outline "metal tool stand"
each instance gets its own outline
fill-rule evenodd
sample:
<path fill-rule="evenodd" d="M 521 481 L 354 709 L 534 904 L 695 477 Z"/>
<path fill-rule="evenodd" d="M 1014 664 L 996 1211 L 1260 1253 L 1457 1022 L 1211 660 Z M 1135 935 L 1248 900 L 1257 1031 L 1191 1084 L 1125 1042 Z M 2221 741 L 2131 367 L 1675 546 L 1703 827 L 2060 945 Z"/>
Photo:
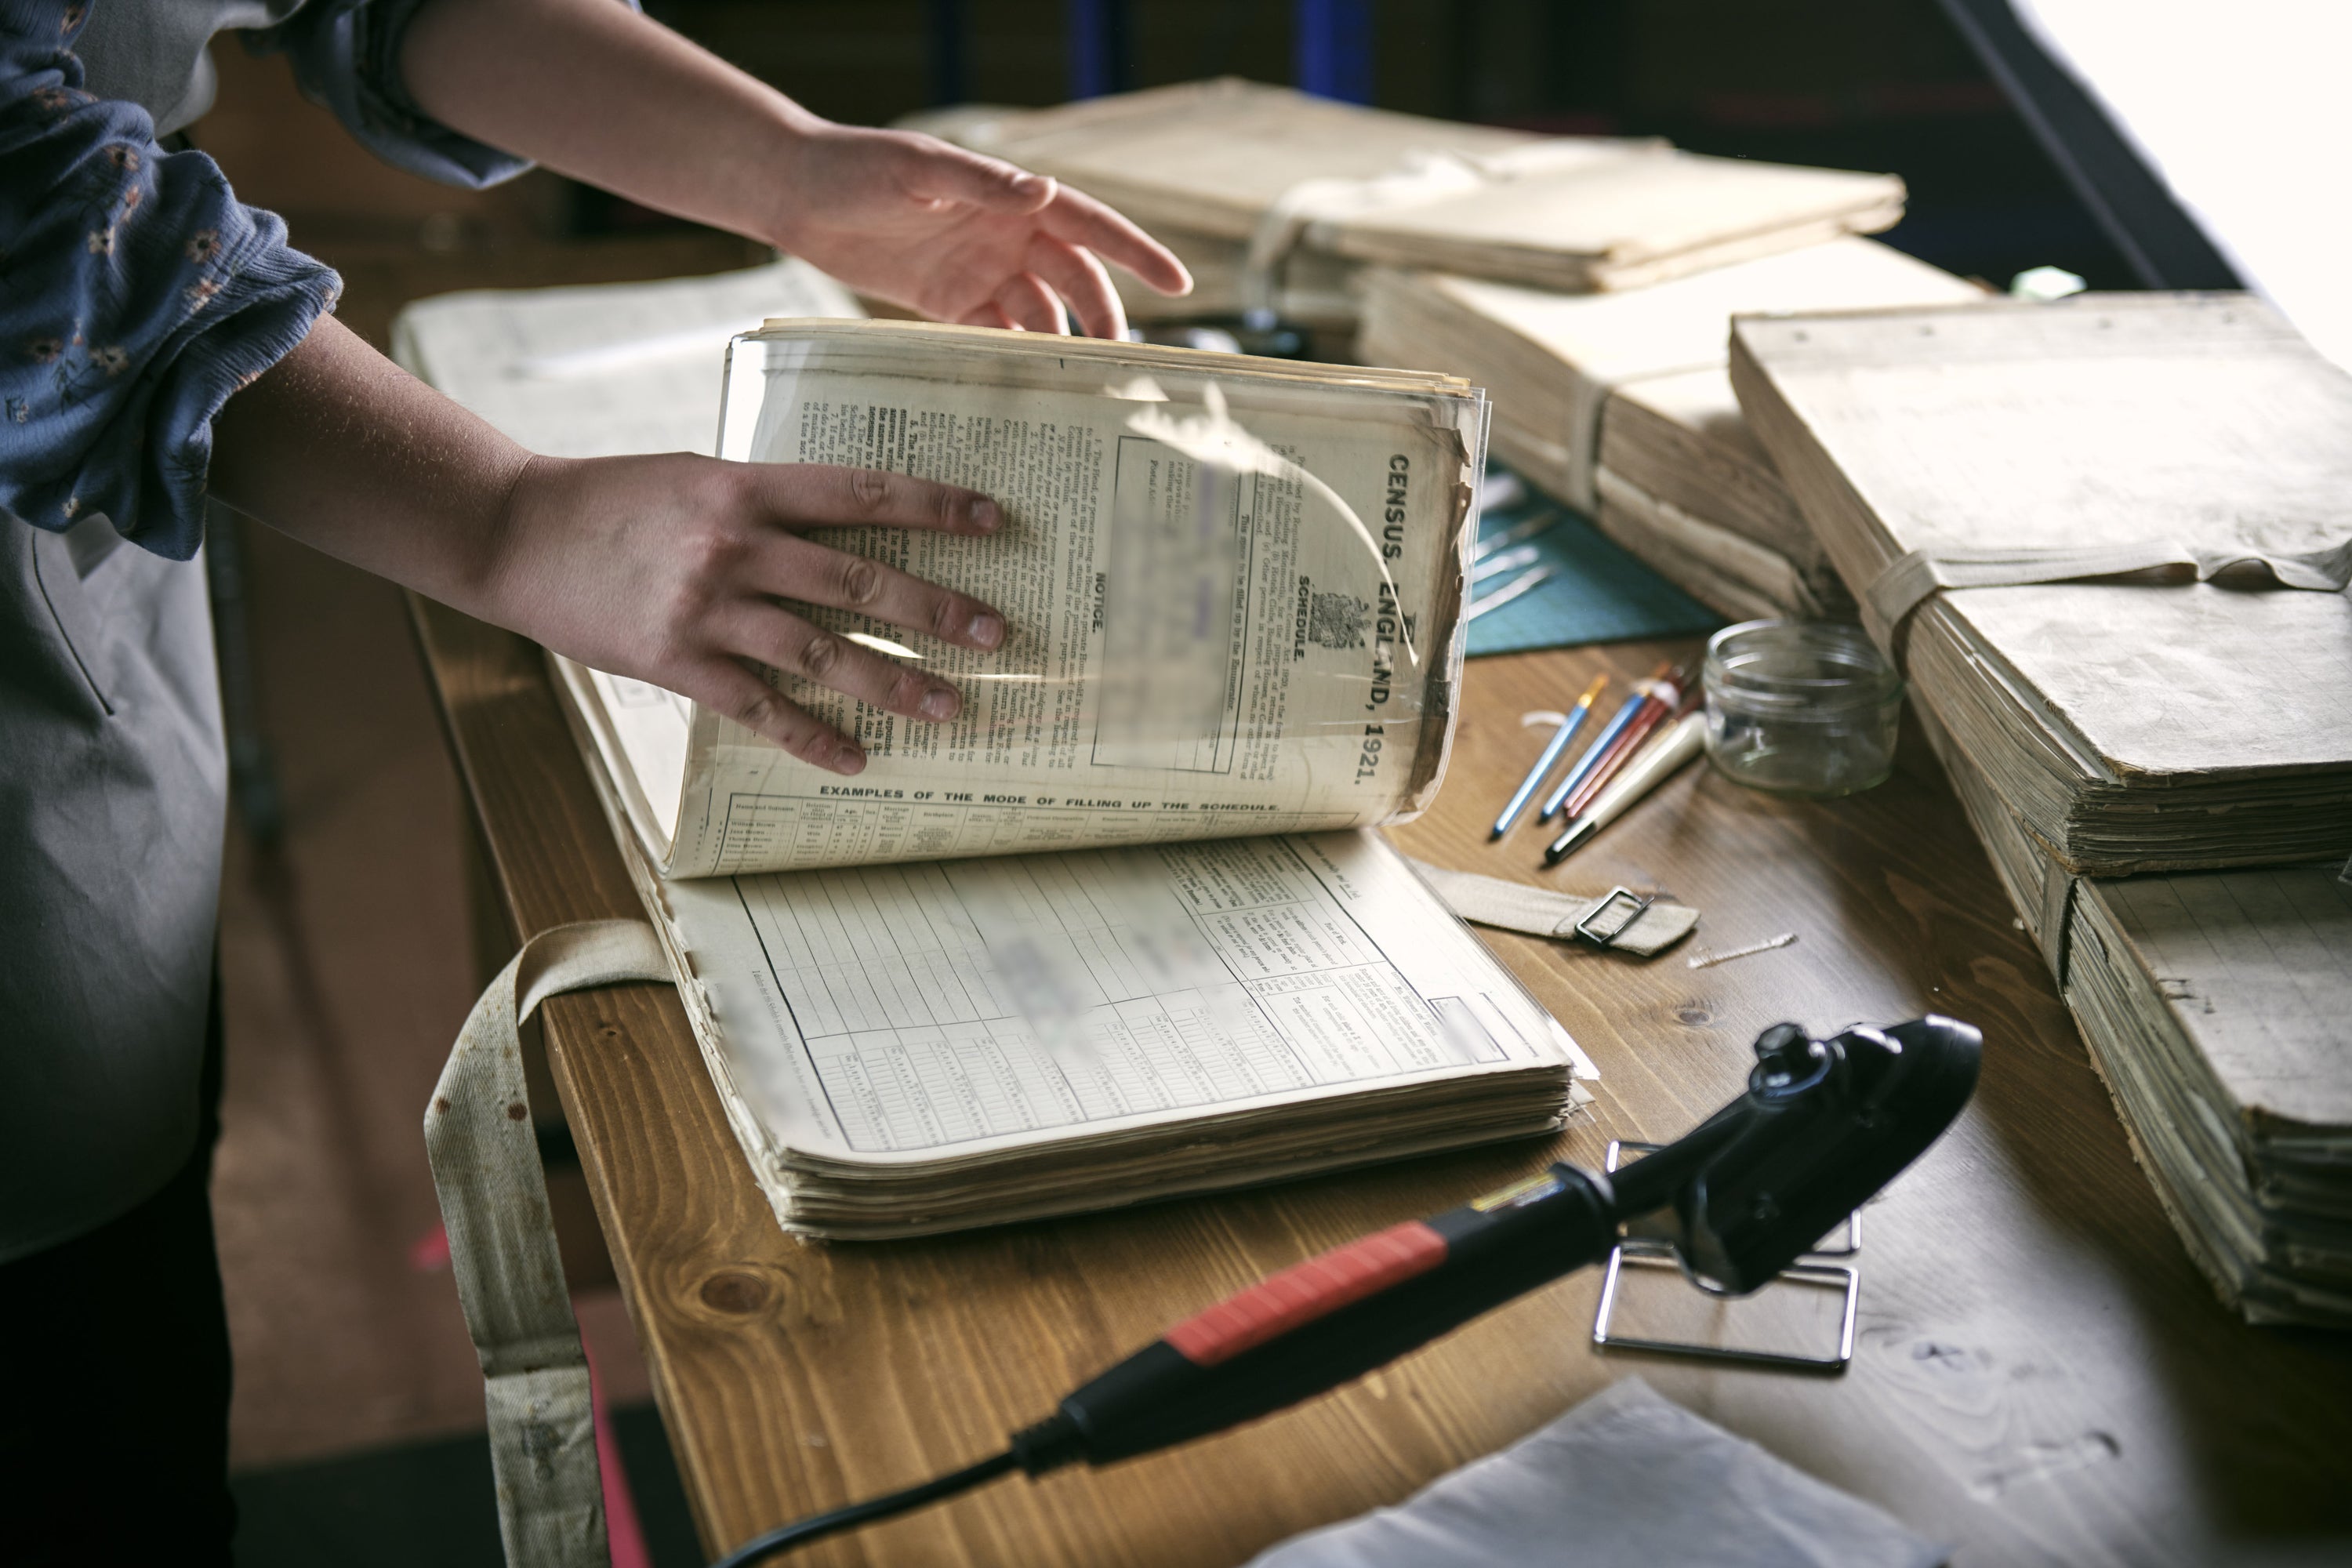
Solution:
<path fill-rule="evenodd" d="M 1834 1246 L 1815 1247 L 1775 1278 L 1780 1281 L 1820 1289 L 1843 1289 L 1843 1300 L 1834 1354 L 1818 1356 L 1686 1342 L 1647 1339 L 1612 1333 L 1610 1329 L 1625 1266 L 1676 1269 L 1696 1289 L 1711 1296 L 1729 1300 L 1729 1293 L 1691 1271 L 1669 1242 L 1640 1237 L 1622 1237 L 1609 1254 L 1592 1332 L 1592 1345 L 1604 1352 L 1636 1352 L 1781 1370 L 1835 1375 L 1843 1373 L 1852 1363 L 1858 1314 L 1859 1266 L 1836 1260 L 1856 1258 L 1862 1247 L 1862 1214 L 1858 1208 L 1847 1217 L 1842 1240 Z M 1663 1146 L 1631 1141 L 1611 1141 L 1604 1156 L 1604 1172 L 1614 1174 L 1623 1152 L 1652 1153 Z"/>

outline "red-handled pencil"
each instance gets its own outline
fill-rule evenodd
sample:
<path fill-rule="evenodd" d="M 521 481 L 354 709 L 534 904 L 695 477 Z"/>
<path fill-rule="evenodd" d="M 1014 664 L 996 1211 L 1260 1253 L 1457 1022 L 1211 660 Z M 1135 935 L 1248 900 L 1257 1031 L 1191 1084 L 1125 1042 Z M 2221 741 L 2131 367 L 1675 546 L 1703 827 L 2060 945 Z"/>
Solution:
<path fill-rule="evenodd" d="M 1651 732 L 1677 709 L 1689 678 L 1686 668 L 1679 668 L 1651 684 L 1643 708 L 1626 727 L 1563 805 L 1569 818 L 1574 819 L 1633 754 Z"/>
<path fill-rule="evenodd" d="M 1570 795 L 1578 789 L 1614 741 L 1643 710 L 1653 685 L 1673 670 L 1672 661 L 1662 661 L 1646 680 L 1634 682 L 1626 700 L 1578 761 L 1542 803 L 1539 816 L 1547 822 L 1556 816 Z"/>

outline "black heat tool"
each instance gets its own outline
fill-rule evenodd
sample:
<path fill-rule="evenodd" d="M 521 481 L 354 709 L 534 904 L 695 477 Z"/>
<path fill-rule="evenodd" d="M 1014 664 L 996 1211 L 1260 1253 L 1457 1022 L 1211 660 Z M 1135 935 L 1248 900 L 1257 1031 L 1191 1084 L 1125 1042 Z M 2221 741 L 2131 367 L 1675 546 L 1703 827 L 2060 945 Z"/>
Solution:
<path fill-rule="evenodd" d="M 1857 1026 L 1822 1041 L 1787 1023 L 1763 1032 L 1746 1091 L 1678 1142 L 1605 1176 L 1565 1163 L 1433 1218 L 1395 1226 L 1284 1270 L 1193 1317 L 1064 1398 L 1055 1415 L 1013 1436 L 1003 1453 L 927 1483 L 786 1525 L 743 1544 L 717 1568 L 744 1568 L 769 1553 L 909 1510 L 1018 1468 L 1034 1477 L 1079 1459 L 1096 1465 L 1139 1456 L 1265 1415 L 1344 1384 L 1536 1287 L 1602 1258 L 1624 1232 L 1669 1240 L 1689 1271 L 1729 1295 L 1748 1294 L 1769 1281 L 1924 1152 L 1959 1113 L 1977 1080 L 1982 1037 L 1972 1026 L 1935 1016 L 1884 1028 Z"/>

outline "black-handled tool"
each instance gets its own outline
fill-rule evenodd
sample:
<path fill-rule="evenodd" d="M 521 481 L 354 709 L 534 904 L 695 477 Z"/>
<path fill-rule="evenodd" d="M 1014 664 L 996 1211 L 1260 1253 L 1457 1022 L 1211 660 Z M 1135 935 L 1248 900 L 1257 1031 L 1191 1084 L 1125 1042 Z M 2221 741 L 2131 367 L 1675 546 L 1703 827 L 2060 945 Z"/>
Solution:
<path fill-rule="evenodd" d="M 773 1552 L 914 1508 L 1016 1468 L 1034 1476 L 1078 1460 L 1096 1465 L 1141 1455 L 1277 1411 L 1354 1379 L 1504 1302 L 1604 1257 L 1624 1231 L 1669 1240 L 1693 1273 L 1728 1294 L 1746 1294 L 1767 1283 L 1926 1150 L 1959 1113 L 1976 1082 L 1982 1037 L 1971 1025 L 1936 1016 L 1886 1028 L 1857 1026 L 1822 1041 L 1787 1023 L 1759 1036 L 1747 1091 L 1681 1140 L 1608 1176 L 1562 1163 L 1432 1219 L 1394 1226 L 1288 1268 L 1192 1317 L 1063 1399 L 1055 1415 L 1014 1436 L 1004 1453 L 921 1486 L 799 1521 L 747 1542 L 718 1567 L 742 1568 Z"/>

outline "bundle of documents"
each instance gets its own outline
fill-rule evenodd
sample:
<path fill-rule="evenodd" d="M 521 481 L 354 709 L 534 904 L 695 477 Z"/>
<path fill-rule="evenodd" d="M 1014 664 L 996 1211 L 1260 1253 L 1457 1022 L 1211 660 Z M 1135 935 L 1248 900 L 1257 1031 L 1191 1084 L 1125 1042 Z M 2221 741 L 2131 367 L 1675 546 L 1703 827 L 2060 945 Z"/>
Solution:
<path fill-rule="evenodd" d="M 1547 137 L 1368 109 L 1233 79 L 1220 79 L 996 116 L 964 113 L 937 125 L 964 144 L 1059 178 L 1115 205 L 1198 264 L 1202 287 L 1192 305 L 1205 314 L 1261 306 L 1301 311 L 1309 322 L 1347 312 L 1348 273 L 1357 262 L 1387 262 L 1577 290 L 1629 288 L 1845 234 L 1877 231 L 1900 219 L 1905 190 L 1896 177 L 1695 156 L 1651 141 Z"/>
<path fill-rule="evenodd" d="M 2198 1263 L 2249 1321 L 2352 1327 L 2352 1057 L 2340 1044 L 2352 997 L 2352 891 L 2336 873 L 2352 839 L 2352 379 L 2322 362 L 2263 304 L 2242 296 L 2086 296 L 2062 302 L 1739 320 L 1734 330 L 1732 376 L 1748 420 L 1860 601 L 1866 625 L 1907 666 L 1920 719 L 2021 917 L 2045 953 L 2158 1194 Z"/>
<path fill-rule="evenodd" d="M 1366 362 L 1447 370 L 1483 384 L 1494 399 L 1496 453 L 1554 495 L 1594 518 L 1611 536 L 1703 603 L 1735 620 L 1773 616 L 1852 618 L 1852 602 L 1785 487 L 1740 416 L 1725 366 L 1733 314 L 1958 302 L 1982 297 L 1976 287 L 1869 239 L 1846 237 L 1623 292 L 1577 296 L 1451 275 L 1379 268 L 1367 274 L 1358 353 Z"/>
<path fill-rule="evenodd" d="M 1930 718 L 1926 728 L 2021 915 L 2044 951 L 2116 1102 L 2137 1158 L 2194 1259 L 2248 1321 L 2352 1328 L 2352 1052 L 2344 1049 L 2345 1019 L 2352 1015 L 2352 888 L 2336 863 L 2155 874 L 2112 879 L 2070 878 L 2008 814 L 1982 774 Z"/>
<path fill-rule="evenodd" d="M 988 600 L 1013 631 L 985 657 L 845 613 L 808 611 L 833 630 L 942 673 L 966 695 L 957 721 L 923 727 L 779 676 L 790 697 L 862 738 L 870 763 L 853 779 L 818 771 L 676 695 L 557 660 L 561 688 L 743 1151 L 783 1226 L 807 1235 L 861 1239 L 952 1229 L 1227 1187 L 1554 1129 L 1591 1071 L 1571 1040 L 1368 826 L 1420 810 L 1443 774 L 1462 658 L 1461 605 L 1486 419 L 1483 396 L 1457 381 L 971 329 L 793 319 L 737 340 L 712 425 L 723 458 L 880 467 L 986 489 L 1009 514 L 992 539 L 853 528 L 819 536 Z M 419 368 L 450 367 L 459 399 L 487 409 L 528 381 L 442 340 L 459 317 L 431 301 L 409 312 L 403 343 Z M 579 380 L 536 382 L 518 425 L 556 420 Z M 587 399 L 632 397 L 625 366 Z M 527 324 L 541 301 L 521 296 L 501 308 Z M 528 324 L 507 336 L 550 352 Z"/>
<path fill-rule="evenodd" d="M 1736 321 L 1730 370 L 1743 412 L 1863 609 L 1864 620 L 2002 806 L 2068 873 L 2100 876 L 2342 858 L 2352 842 L 2352 378 L 2321 358 L 2267 306 L 2247 296 L 2132 295 Z"/>

